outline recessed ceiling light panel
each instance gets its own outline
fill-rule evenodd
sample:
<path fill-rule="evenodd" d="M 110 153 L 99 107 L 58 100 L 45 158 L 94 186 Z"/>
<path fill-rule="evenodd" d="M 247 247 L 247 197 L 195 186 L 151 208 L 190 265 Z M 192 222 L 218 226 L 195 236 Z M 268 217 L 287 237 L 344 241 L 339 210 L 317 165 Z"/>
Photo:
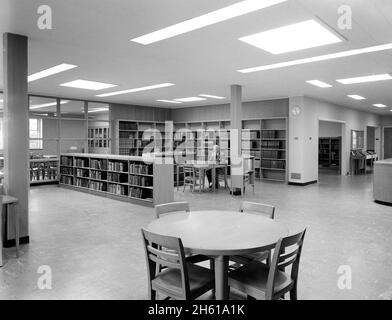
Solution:
<path fill-rule="evenodd" d="M 110 88 L 114 87 L 118 86 L 117 85 L 92 81 L 84 80 L 77 80 L 61 84 L 61 86 L 74 88 L 90 90 L 96 91 Z"/>
<path fill-rule="evenodd" d="M 339 52 L 318 56 L 311 57 L 297 60 L 293 60 L 274 64 L 254 67 L 243 69 L 238 70 L 238 72 L 243 73 L 249 73 L 269 70 L 282 68 L 312 63 L 317 62 L 330 60 L 352 56 L 364 54 L 384 51 L 392 49 L 392 43 L 387 43 L 387 44 L 357 49 L 346 51 Z"/>
<path fill-rule="evenodd" d="M 348 97 L 353 99 L 356 100 L 366 100 L 366 98 L 359 95 L 348 95 Z"/>
<path fill-rule="evenodd" d="M 64 63 L 42 71 L 35 73 L 29 76 L 28 77 L 28 82 L 30 82 L 43 78 L 56 74 L 69 70 L 70 70 L 77 67 L 76 65 L 68 64 L 66 64 Z"/>
<path fill-rule="evenodd" d="M 388 107 L 384 104 L 374 104 L 372 105 L 378 108 L 384 108 Z"/>
<path fill-rule="evenodd" d="M 161 102 L 175 104 L 180 104 L 183 102 L 171 100 L 159 99 L 156 101 Z"/>
<path fill-rule="evenodd" d="M 302 22 L 274 29 L 266 31 L 240 38 L 239 40 L 271 53 L 274 54 L 279 54 L 301 50 L 331 44 L 342 42 L 342 39 L 318 22 L 314 20 L 308 20 Z"/>
<path fill-rule="evenodd" d="M 206 100 L 205 98 L 197 97 L 186 97 L 188 98 L 183 98 L 175 99 L 175 101 L 184 102 L 193 102 Z"/>
<path fill-rule="evenodd" d="M 226 98 L 224 97 L 218 96 L 206 94 L 200 94 L 199 96 L 201 97 L 213 99 L 216 99 L 221 100 Z"/>
<path fill-rule="evenodd" d="M 392 76 L 389 74 L 380 74 L 378 75 L 365 76 L 350 78 L 345 79 L 341 79 L 335 80 L 338 82 L 346 85 L 349 84 L 355 84 L 371 82 L 383 81 L 392 79 Z"/>
<path fill-rule="evenodd" d="M 223 8 L 182 22 L 148 34 L 132 39 L 131 41 L 146 45 L 170 38 L 202 28 L 211 25 L 243 15 L 268 7 L 287 1 L 288 0 L 245 0 Z"/>
<path fill-rule="evenodd" d="M 143 91 L 151 90 L 156 89 L 173 86 L 175 85 L 171 83 L 163 83 L 161 84 L 153 85 L 149 86 L 131 89 L 113 92 L 103 94 L 95 95 L 98 97 L 107 97 L 112 96 L 125 94 L 138 92 Z"/>
<path fill-rule="evenodd" d="M 333 86 L 331 85 L 319 80 L 308 80 L 310 81 L 305 81 L 308 83 L 315 86 L 322 88 L 330 88 Z"/>

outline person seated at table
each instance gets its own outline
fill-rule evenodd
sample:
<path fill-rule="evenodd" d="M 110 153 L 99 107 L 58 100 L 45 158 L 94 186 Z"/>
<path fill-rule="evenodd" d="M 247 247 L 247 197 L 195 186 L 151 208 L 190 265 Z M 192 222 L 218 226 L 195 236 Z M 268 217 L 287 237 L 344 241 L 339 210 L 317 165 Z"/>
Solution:
<path fill-rule="evenodd" d="M 212 149 L 211 153 L 209 153 L 208 161 L 210 162 L 214 162 L 218 164 L 220 163 L 222 154 L 221 155 L 220 148 L 218 145 L 214 145 Z M 209 187 L 212 188 L 212 168 L 211 170 L 207 170 L 206 174 L 208 182 L 209 182 Z M 220 170 L 221 169 L 217 169 L 215 179 L 215 188 L 219 188 L 219 174 L 218 170 Z"/>

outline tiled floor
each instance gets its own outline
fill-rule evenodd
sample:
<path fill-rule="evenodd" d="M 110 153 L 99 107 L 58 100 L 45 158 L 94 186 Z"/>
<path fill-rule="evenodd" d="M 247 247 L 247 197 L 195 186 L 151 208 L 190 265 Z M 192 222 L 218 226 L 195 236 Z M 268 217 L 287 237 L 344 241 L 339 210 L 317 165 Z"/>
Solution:
<path fill-rule="evenodd" d="M 147 295 L 145 260 L 139 229 L 153 219 L 153 209 L 50 186 L 31 189 L 30 233 L 31 243 L 22 247 L 23 255 L 16 261 L 13 248 L 4 250 L 5 266 L 0 269 L 0 299 L 145 299 Z M 255 198 L 250 194 L 245 198 L 276 205 L 276 219 L 286 223 L 293 232 L 305 226 L 308 228 L 302 257 L 299 282 L 299 299 L 392 299 L 392 208 L 375 204 L 372 200 L 372 176 L 339 177 L 332 175 L 323 175 L 319 184 L 305 187 L 297 187 L 274 183 L 257 182 Z M 192 209 L 237 209 L 241 198 L 230 196 L 227 191 L 222 190 L 215 194 L 205 193 L 175 192 L 175 199 L 189 201 Z M 342 290 L 338 288 L 338 267 L 346 264 L 352 268 L 352 290 Z M 43 264 L 51 267 L 53 279 L 51 290 L 40 290 L 37 285 L 39 276 L 38 269 Z"/>

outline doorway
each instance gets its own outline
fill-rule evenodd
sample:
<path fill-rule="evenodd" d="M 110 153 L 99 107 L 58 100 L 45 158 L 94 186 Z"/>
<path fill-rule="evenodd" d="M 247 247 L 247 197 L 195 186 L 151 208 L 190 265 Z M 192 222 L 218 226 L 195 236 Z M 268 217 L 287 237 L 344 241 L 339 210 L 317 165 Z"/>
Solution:
<path fill-rule="evenodd" d="M 343 124 L 340 122 L 321 120 L 319 122 L 319 147 L 318 152 L 319 156 L 318 161 L 319 174 L 341 175 L 342 169 L 342 142 Z"/>
<path fill-rule="evenodd" d="M 392 127 L 384 127 L 384 159 L 388 159 L 392 158 Z"/>

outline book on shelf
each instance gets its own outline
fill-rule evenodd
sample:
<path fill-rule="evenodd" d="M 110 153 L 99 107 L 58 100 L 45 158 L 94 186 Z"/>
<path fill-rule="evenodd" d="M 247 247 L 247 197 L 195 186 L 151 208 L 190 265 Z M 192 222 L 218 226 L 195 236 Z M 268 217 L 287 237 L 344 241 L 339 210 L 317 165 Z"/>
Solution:
<path fill-rule="evenodd" d="M 103 170 L 107 170 L 107 160 L 101 159 L 91 159 L 90 162 L 90 168 L 93 169 Z"/>
<path fill-rule="evenodd" d="M 77 178 L 75 180 L 75 186 L 79 187 L 88 188 L 89 188 L 89 181 L 85 179 L 81 179 Z"/>
<path fill-rule="evenodd" d="M 127 172 L 127 164 L 124 162 L 119 162 L 121 161 L 116 162 L 110 161 L 108 163 L 108 170 L 111 171 Z"/>
<path fill-rule="evenodd" d="M 109 182 L 108 188 L 108 192 L 113 194 L 125 196 L 127 195 L 127 186 L 120 185 L 116 184 L 110 184 Z"/>
<path fill-rule="evenodd" d="M 83 167 L 81 168 L 86 167 L 87 169 L 88 165 L 88 159 L 79 158 L 75 158 L 75 161 L 74 166 L 79 167 Z"/>
<path fill-rule="evenodd" d="M 151 165 L 147 165 L 136 163 L 131 163 L 129 173 L 132 174 L 138 174 L 151 175 L 152 173 L 152 167 Z"/>

